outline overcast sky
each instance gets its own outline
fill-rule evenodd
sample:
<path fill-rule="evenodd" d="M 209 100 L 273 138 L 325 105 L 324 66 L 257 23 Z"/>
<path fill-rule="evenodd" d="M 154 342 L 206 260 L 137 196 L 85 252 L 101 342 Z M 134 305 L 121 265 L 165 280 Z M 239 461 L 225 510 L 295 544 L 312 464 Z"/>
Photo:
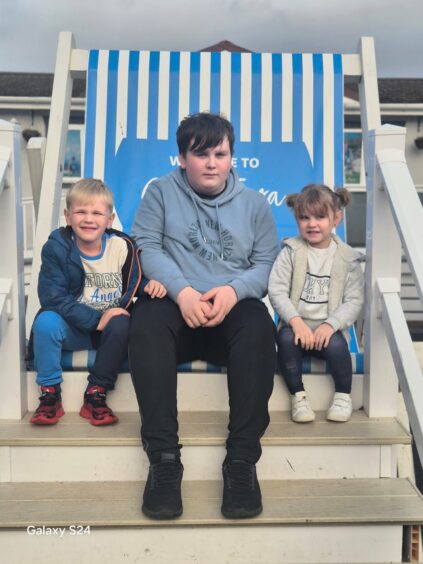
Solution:
<path fill-rule="evenodd" d="M 375 38 L 379 77 L 423 77 L 423 0 L 0 0 L 0 72 L 53 72 L 58 33 L 62 30 L 74 32 L 77 47 L 84 48 L 168 50 L 198 50 L 225 39 L 254 51 L 273 52 L 355 52 L 360 36 L 370 35 Z"/>

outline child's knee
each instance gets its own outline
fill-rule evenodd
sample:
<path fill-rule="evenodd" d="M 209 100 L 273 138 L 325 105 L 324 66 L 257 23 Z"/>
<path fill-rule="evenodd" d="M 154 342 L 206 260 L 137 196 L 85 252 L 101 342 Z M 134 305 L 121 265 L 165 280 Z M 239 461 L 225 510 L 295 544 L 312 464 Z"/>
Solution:
<path fill-rule="evenodd" d="M 327 352 L 330 353 L 349 352 L 349 349 L 347 341 L 342 333 L 338 331 L 334 333 L 331 337 L 327 346 Z"/>
<path fill-rule="evenodd" d="M 63 323 L 63 319 L 60 315 L 53 311 L 42 311 L 36 318 L 33 325 L 33 331 L 35 335 L 51 336 L 55 336 L 59 337 L 62 333 Z"/>
<path fill-rule="evenodd" d="M 122 314 L 111 318 L 105 329 L 114 334 L 127 336 L 129 335 L 130 321 L 130 317 Z"/>
<path fill-rule="evenodd" d="M 291 328 L 287 326 L 284 326 L 278 331 L 277 336 L 277 341 L 278 347 L 282 348 L 288 346 L 293 346 L 294 344 L 294 334 Z"/>

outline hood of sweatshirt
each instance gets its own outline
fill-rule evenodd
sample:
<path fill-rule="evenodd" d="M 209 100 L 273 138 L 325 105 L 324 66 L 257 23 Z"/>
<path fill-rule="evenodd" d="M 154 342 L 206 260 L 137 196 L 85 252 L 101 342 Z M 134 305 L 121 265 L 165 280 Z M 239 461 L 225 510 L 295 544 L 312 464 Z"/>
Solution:
<path fill-rule="evenodd" d="M 196 211 L 197 220 L 201 237 L 205 245 L 211 245 L 216 248 L 215 239 L 210 237 L 205 221 L 211 210 L 213 210 L 215 217 L 215 224 L 214 228 L 217 232 L 219 245 L 218 252 L 219 257 L 223 260 L 225 248 L 223 237 L 223 229 L 219 213 L 219 208 L 230 202 L 246 188 L 239 182 L 238 176 L 232 169 L 229 173 L 224 191 L 213 198 L 203 197 L 194 190 L 189 184 L 187 177 L 186 171 L 180 167 L 171 173 L 170 177 L 192 202 Z"/>
<path fill-rule="evenodd" d="M 365 255 L 353 248 L 343 242 L 337 235 L 333 234 L 332 238 L 337 245 L 341 256 L 346 262 L 352 262 L 357 261 L 361 262 L 365 261 Z M 306 243 L 301 237 L 297 236 L 295 237 L 287 238 L 283 239 L 282 244 L 283 246 L 287 246 L 291 248 L 295 251 L 305 246 Z"/>

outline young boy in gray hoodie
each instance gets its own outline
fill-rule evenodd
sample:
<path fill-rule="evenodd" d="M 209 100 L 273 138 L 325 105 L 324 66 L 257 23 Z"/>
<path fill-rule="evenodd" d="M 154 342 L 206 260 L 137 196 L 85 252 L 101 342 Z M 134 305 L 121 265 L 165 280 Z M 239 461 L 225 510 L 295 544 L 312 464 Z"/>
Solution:
<path fill-rule="evenodd" d="M 228 518 L 252 517 L 262 510 L 260 490 L 254 467 L 261 454 L 260 439 L 269 423 L 268 400 L 271 394 L 276 360 L 273 321 L 261 299 L 266 294 L 269 274 L 278 251 L 277 233 L 269 205 L 262 195 L 243 186 L 232 166 L 234 132 L 231 123 L 220 115 L 200 113 L 183 119 L 177 131 L 180 167 L 151 184 L 138 209 L 132 231 L 134 238 L 142 247 L 141 263 L 146 276 L 152 275 L 167 288 L 168 297 L 160 301 L 141 298 L 136 305 L 133 315 L 129 349 L 131 370 L 142 417 L 141 435 L 150 463 L 150 471 L 144 493 L 142 510 L 148 517 L 165 519 L 177 517 L 182 513 L 181 484 L 183 467 L 180 461 L 176 395 L 177 363 L 198 359 L 228 366 L 228 386 L 230 398 L 229 434 L 226 445 L 227 455 L 223 464 L 224 486 L 222 512 Z"/>

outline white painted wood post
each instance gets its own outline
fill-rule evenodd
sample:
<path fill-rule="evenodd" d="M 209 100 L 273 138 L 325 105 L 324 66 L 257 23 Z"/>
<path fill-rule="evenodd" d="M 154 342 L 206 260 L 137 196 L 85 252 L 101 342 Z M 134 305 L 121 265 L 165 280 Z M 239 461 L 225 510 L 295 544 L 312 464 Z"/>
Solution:
<path fill-rule="evenodd" d="M 366 259 L 366 300 L 365 351 L 364 408 L 370 417 L 386 417 L 396 415 L 397 407 L 398 381 L 383 322 L 379 314 L 377 285 L 377 278 L 396 278 L 400 285 L 401 275 L 401 249 L 400 238 L 391 211 L 388 197 L 383 187 L 381 172 L 376 160 L 376 152 L 388 149 L 405 150 L 405 136 L 402 128 L 392 128 L 388 126 L 369 132 L 368 155 Z"/>
<path fill-rule="evenodd" d="M 366 177 L 369 173 L 369 166 L 368 162 L 369 152 L 369 141 L 368 136 L 370 131 L 377 129 L 381 126 L 381 119 L 378 89 L 376 61 L 374 39 L 371 37 L 364 37 L 360 38 L 359 51 L 361 59 L 362 71 L 362 76 L 359 85 L 360 112 L 363 143 L 363 149 L 365 160 L 365 165 Z"/>
<path fill-rule="evenodd" d="M 35 218 L 38 218 L 43 169 L 45 157 L 46 145 L 46 138 L 40 137 L 33 137 L 28 141 L 27 150 L 29 169 L 32 188 L 33 201 L 35 213 Z"/>
<path fill-rule="evenodd" d="M 25 353 L 24 306 L 24 272 L 23 249 L 23 227 L 21 185 L 20 140 L 21 129 L 18 125 L 0 120 L 0 146 L 8 156 L 9 164 L 6 169 L 6 184 L 0 196 L 0 294 L 3 294 L 3 311 L 7 316 L 2 316 L 4 320 L 0 337 L 0 419 L 21 419 L 27 408 L 26 372 L 24 359 Z"/>
<path fill-rule="evenodd" d="M 49 120 L 46 150 L 43 173 L 34 247 L 30 286 L 26 316 L 27 336 L 29 335 L 33 320 L 39 307 L 37 288 L 38 276 L 41 264 L 41 250 L 51 231 L 58 226 L 60 201 L 61 197 L 63 172 L 63 165 L 71 102 L 73 80 L 71 70 L 71 64 L 72 50 L 75 45 L 74 36 L 69 32 L 60 32 L 59 37 Z"/>

